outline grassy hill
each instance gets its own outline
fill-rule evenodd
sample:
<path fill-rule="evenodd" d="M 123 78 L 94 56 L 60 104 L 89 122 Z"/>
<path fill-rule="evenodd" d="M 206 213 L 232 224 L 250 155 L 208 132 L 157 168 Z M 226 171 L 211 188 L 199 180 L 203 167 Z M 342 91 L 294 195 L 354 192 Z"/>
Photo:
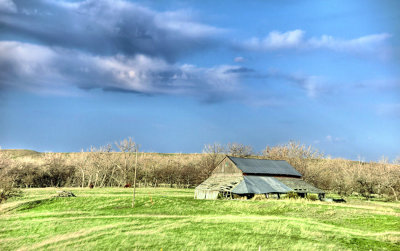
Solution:
<path fill-rule="evenodd" d="M 11 156 L 15 158 L 16 157 L 24 157 L 28 156 L 32 157 L 40 155 L 42 153 L 33 150 L 21 149 L 0 149 L 0 151 L 11 155 Z"/>
<path fill-rule="evenodd" d="M 93 250 L 259 250 L 284 249 L 309 250 L 400 250 L 400 203 L 389 203 L 355 200 L 351 200 L 345 204 L 335 204 L 324 202 L 314 202 L 303 200 L 281 200 L 253 201 L 225 200 L 209 201 L 193 199 L 193 189 L 140 188 L 137 192 L 137 203 L 135 208 L 131 208 L 132 189 L 115 188 L 89 189 L 70 188 L 78 197 L 66 198 L 51 198 L 56 194 L 57 188 L 41 188 L 39 189 L 25 189 L 23 197 L 15 198 L 0 205 L 0 250 Z"/>

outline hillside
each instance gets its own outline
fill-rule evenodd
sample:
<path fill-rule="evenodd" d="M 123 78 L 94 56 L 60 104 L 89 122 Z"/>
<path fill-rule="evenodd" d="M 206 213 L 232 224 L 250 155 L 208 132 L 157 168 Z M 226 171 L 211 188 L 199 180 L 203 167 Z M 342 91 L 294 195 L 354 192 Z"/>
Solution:
<path fill-rule="evenodd" d="M 176 189 L 156 188 L 138 189 L 136 208 L 131 208 L 132 189 L 116 188 L 89 189 L 69 188 L 77 197 L 70 198 L 51 198 L 57 193 L 55 188 L 24 189 L 24 196 L 11 200 L 0 206 L 0 250 L 131 250 L 267 250 L 276 249 L 307 250 L 400 250 L 400 203 L 371 202 L 354 199 L 345 204 L 322 202 L 313 202 L 305 200 L 276 200 L 272 199 L 261 201 L 219 200 L 215 201 L 193 200 L 193 189 Z"/>
<path fill-rule="evenodd" d="M 0 149 L 0 152 L 6 153 L 11 155 L 11 156 L 15 158 L 16 157 L 24 157 L 28 156 L 35 157 L 41 154 L 42 153 L 33 150 L 21 149 Z"/>

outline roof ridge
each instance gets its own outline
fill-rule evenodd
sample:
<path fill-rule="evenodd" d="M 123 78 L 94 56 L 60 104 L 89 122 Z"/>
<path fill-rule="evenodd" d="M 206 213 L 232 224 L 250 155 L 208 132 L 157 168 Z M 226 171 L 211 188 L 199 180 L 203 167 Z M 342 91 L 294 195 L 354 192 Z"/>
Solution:
<path fill-rule="evenodd" d="M 269 159 L 258 158 L 248 157 L 238 157 L 234 156 L 226 155 L 226 157 L 231 158 L 247 159 L 262 160 L 277 161 L 286 161 L 287 163 L 287 160 L 281 159 L 277 160 Z"/>

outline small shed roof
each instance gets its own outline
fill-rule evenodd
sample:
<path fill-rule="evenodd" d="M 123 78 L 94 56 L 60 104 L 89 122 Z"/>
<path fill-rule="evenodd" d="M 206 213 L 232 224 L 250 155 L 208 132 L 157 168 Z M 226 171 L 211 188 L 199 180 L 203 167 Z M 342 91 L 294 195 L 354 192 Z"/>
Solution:
<path fill-rule="evenodd" d="M 303 176 L 299 172 L 294 169 L 290 164 L 283 160 L 269 160 L 261 159 L 241 158 L 228 156 L 229 159 L 233 161 L 238 168 L 244 173 L 249 174 L 259 174 L 280 175 L 284 175 L 300 177 Z"/>
<path fill-rule="evenodd" d="M 320 194 L 321 193 L 325 193 L 324 191 L 313 186 L 305 181 L 301 179 L 291 178 L 287 178 L 277 177 L 279 178 L 275 178 L 287 186 L 293 189 L 295 191 L 293 192 L 302 193 L 316 193 Z"/>
<path fill-rule="evenodd" d="M 243 181 L 234 188 L 231 192 L 238 194 L 248 194 L 255 193 L 253 194 L 275 193 L 286 193 L 292 191 L 292 189 L 273 177 L 253 176 L 244 176 Z"/>

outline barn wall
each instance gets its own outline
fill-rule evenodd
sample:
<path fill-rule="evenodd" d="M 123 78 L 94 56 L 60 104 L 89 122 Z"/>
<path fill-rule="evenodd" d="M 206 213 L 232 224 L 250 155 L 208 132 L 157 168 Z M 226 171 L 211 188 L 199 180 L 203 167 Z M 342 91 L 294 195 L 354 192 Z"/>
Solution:
<path fill-rule="evenodd" d="M 196 189 L 194 198 L 197 199 L 201 199 L 216 200 L 218 197 L 219 191 L 205 190 Z"/>
<path fill-rule="evenodd" d="M 225 158 L 216 168 L 212 173 L 213 174 L 240 174 L 240 175 L 242 174 L 241 170 L 237 168 L 233 162 L 228 158 Z"/>

